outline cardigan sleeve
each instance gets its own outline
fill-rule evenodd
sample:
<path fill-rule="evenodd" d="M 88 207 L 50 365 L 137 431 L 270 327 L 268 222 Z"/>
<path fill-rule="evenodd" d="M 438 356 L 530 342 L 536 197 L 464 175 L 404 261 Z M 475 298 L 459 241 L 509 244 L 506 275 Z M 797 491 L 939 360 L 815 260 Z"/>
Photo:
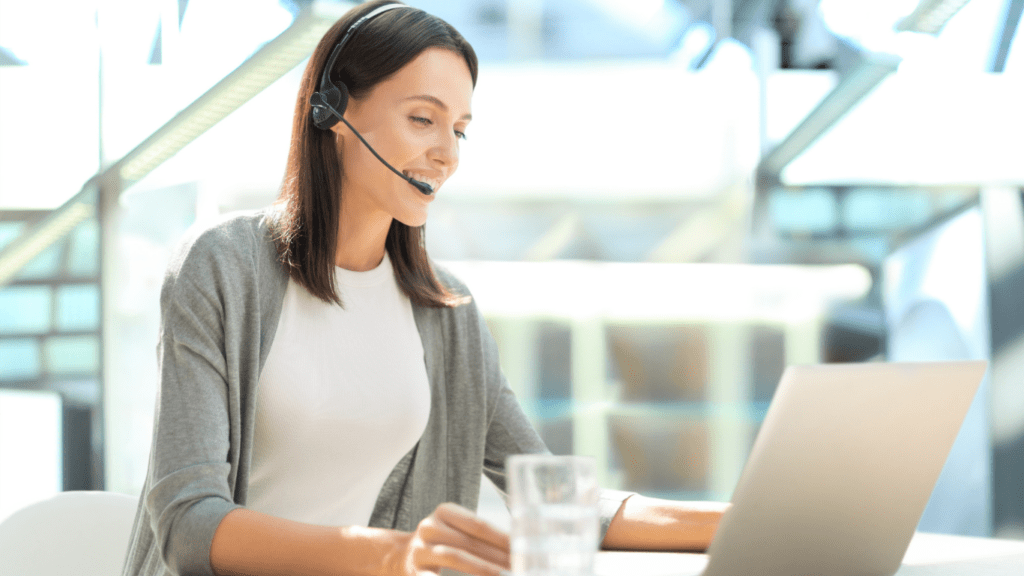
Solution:
<path fill-rule="evenodd" d="M 234 466 L 230 455 L 238 451 L 232 440 L 231 405 L 237 401 L 237 388 L 230 383 L 239 377 L 226 352 L 228 300 L 237 296 L 227 278 L 242 278 L 244 273 L 230 255 L 230 239 L 223 238 L 223 230 L 209 231 L 187 245 L 168 271 L 161 294 L 161 329 L 158 353 L 160 380 L 149 469 L 148 490 L 142 497 L 149 513 L 155 543 L 165 564 L 176 574 L 212 575 L 210 547 L 216 528 L 226 514 L 239 506 L 234 501 L 230 480 Z"/>

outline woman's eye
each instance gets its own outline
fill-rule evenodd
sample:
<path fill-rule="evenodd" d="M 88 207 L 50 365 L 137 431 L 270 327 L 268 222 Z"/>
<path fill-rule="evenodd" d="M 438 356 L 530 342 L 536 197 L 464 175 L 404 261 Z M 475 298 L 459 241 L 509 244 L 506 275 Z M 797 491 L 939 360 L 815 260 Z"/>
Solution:
<path fill-rule="evenodd" d="M 433 121 L 428 118 L 413 116 L 409 116 L 410 120 L 416 123 L 420 124 L 424 126 L 429 126 L 433 125 Z M 466 140 L 467 138 L 465 133 L 461 131 L 456 130 L 454 132 L 458 139 L 462 140 Z"/>

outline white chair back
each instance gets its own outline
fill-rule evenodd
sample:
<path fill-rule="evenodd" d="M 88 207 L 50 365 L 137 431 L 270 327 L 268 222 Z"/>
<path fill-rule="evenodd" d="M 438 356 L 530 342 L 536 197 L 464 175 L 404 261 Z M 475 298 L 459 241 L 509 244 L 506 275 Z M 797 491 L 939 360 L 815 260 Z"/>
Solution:
<path fill-rule="evenodd" d="M 49 499 L 28 506 L 14 513 L 0 524 L 0 576 L 115 576 L 121 573 L 138 502 L 138 498 L 111 492 L 71 491 L 61 493 Z"/>

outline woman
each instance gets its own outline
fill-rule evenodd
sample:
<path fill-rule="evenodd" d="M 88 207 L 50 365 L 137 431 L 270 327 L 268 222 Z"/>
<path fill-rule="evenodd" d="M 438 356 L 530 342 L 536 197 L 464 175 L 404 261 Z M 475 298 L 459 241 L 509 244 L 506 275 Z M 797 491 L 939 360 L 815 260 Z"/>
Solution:
<path fill-rule="evenodd" d="M 124 574 L 419 574 L 447 567 L 482 576 L 494 576 L 509 568 L 509 537 L 473 515 L 483 472 L 503 491 L 505 458 L 510 454 L 548 451 L 528 423 L 500 372 L 495 344 L 465 287 L 426 258 L 422 232 L 430 201 L 459 165 L 459 142 L 468 128 L 478 63 L 471 47 L 450 25 L 420 10 L 385 0 L 358 5 L 327 32 L 309 60 L 299 92 L 287 170 L 280 199 L 271 210 L 228 219 L 186 241 L 170 268 L 162 291 L 161 382 L 149 469 Z M 625 549 L 703 549 L 721 518 L 722 505 L 662 501 L 606 490 L 601 498 L 603 547 Z"/>

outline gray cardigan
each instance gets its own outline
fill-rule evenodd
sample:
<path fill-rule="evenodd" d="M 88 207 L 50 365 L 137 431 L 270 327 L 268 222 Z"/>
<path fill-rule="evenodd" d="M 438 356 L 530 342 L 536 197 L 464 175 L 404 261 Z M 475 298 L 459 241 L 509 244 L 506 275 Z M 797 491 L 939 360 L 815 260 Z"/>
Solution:
<path fill-rule="evenodd" d="M 279 262 L 267 221 L 269 211 L 232 217 L 187 239 L 167 269 L 161 295 L 162 320 L 158 354 L 161 383 L 157 400 L 149 467 L 125 562 L 124 575 L 213 575 L 209 560 L 212 537 L 223 516 L 245 504 L 250 471 L 258 377 L 273 343 L 288 278 Z M 496 345 L 473 301 L 453 309 L 412 307 L 421 338 L 431 393 L 430 417 L 418 444 L 399 461 L 383 485 L 370 519 L 370 526 L 411 531 L 442 502 L 455 502 L 472 510 L 477 506 L 481 474 L 485 474 L 505 496 L 505 461 L 509 454 L 548 452 L 545 445 L 528 422 L 500 370 Z M 601 499 L 601 538 L 624 499 L 631 493 L 604 490 Z M 467 288 L 445 270 L 437 268 L 439 278 L 454 292 L 469 295 Z"/>

